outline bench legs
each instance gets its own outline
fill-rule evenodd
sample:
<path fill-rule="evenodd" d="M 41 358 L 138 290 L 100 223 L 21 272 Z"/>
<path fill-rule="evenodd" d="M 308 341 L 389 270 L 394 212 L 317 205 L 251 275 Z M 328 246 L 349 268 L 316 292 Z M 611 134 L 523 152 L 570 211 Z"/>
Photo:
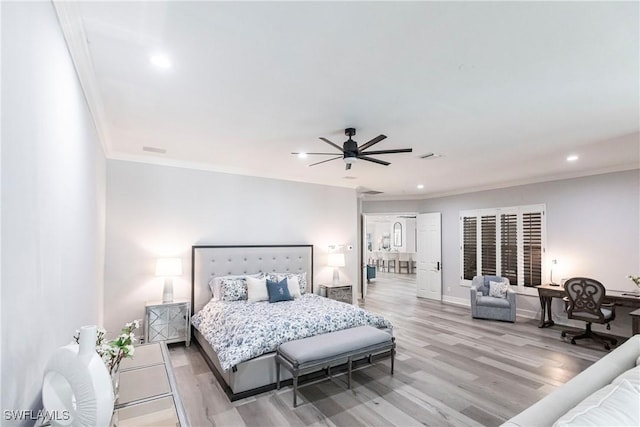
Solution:
<path fill-rule="evenodd" d="M 300 372 L 306 373 L 309 372 L 309 365 L 302 369 L 300 369 L 298 363 L 291 363 L 286 360 L 281 361 L 279 353 L 275 358 L 276 366 L 276 378 L 277 376 L 276 386 L 279 391 L 280 387 L 280 373 L 281 363 L 285 363 L 285 367 L 292 372 L 293 392 L 293 407 L 297 408 L 297 399 L 298 381 Z M 392 336 L 392 346 L 388 354 L 391 360 L 390 367 L 390 372 L 392 376 L 394 373 L 395 357 L 396 353 L 395 346 L 395 338 Z M 353 361 L 351 355 L 347 359 L 347 388 L 351 390 L 351 383 L 353 367 Z M 357 359 L 363 356 L 368 359 L 368 361 L 371 365 L 373 353 L 364 354 L 360 353 L 355 356 Z M 327 376 L 331 379 L 331 365 L 329 365 L 325 368 Z M 323 370 L 323 366 L 318 366 L 315 369 Z"/>
<path fill-rule="evenodd" d="M 297 393 L 298 381 L 298 377 L 297 372 L 295 372 L 293 378 L 293 407 L 296 408 L 297 406 Z"/>
<path fill-rule="evenodd" d="M 393 375 L 394 373 L 394 364 L 395 354 L 396 352 L 395 347 L 391 349 L 391 367 L 390 374 Z"/>

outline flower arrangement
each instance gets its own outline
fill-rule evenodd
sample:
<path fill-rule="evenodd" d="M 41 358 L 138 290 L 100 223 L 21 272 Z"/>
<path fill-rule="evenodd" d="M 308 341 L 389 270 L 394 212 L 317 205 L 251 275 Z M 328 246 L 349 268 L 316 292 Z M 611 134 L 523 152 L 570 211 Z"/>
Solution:
<path fill-rule="evenodd" d="M 135 330 L 140 327 L 140 320 L 135 320 L 132 322 L 126 323 L 124 328 L 122 328 L 121 333 L 116 339 L 105 342 L 106 330 L 102 328 L 97 328 L 96 351 L 104 362 L 110 374 L 118 370 L 120 362 L 127 357 L 133 357 L 134 351 L 134 344 L 137 340 L 134 333 Z M 76 343 L 79 343 L 79 331 L 73 337 Z"/>
<path fill-rule="evenodd" d="M 628 275 L 627 277 L 632 281 L 633 281 L 636 286 L 640 287 L 640 276 L 638 276 Z"/>

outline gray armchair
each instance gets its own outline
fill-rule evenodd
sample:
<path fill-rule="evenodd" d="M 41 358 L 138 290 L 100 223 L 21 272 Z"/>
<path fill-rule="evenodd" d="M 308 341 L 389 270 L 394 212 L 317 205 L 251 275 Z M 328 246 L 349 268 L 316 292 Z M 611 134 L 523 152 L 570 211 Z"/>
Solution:
<path fill-rule="evenodd" d="M 489 281 L 500 282 L 510 285 L 509 279 L 496 276 L 475 276 L 472 281 L 470 292 L 472 317 L 477 318 L 515 322 L 516 318 L 516 293 L 508 286 L 505 298 L 489 296 Z"/>

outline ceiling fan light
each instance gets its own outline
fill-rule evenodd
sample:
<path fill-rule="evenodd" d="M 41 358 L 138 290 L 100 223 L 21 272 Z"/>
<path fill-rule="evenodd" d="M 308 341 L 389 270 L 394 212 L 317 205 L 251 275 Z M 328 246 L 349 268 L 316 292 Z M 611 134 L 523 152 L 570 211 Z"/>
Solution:
<path fill-rule="evenodd" d="M 357 162 L 357 158 L 355 157 L 344 157 L 344 162 L 347 164 L 353 164 Z"/>

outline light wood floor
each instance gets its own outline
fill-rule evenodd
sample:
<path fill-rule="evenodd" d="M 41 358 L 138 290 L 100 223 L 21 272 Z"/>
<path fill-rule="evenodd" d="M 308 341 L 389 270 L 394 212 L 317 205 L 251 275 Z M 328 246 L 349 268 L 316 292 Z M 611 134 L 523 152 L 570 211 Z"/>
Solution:
<path fill-rule="evenodd" d="M 347 390 L 344 376 L 307 385 L 300 389 L 299 406 L 293 410 L 291 386 L 231 403 L 195 347 L 174 346 L 169 349 L 180 392 L 191 426 L 360 426 L 437 426 L 498 425 L 546 395 L 606 354 L 604 350 L 584 340 L 573 346 L 560 339 L 560 327 L 538 329 L 536 320 L 520 318 L 514 323 L 472 319 L 468 308 L 415 298 L 415 276 L 378 273 L 378 277 L 370 286 L 364 309 L 382 314 L 393 323 L 398 349 L 394 376 L 389 376 L 389 361 L 385 360 L 354 372 L 352 390 Z"/>

